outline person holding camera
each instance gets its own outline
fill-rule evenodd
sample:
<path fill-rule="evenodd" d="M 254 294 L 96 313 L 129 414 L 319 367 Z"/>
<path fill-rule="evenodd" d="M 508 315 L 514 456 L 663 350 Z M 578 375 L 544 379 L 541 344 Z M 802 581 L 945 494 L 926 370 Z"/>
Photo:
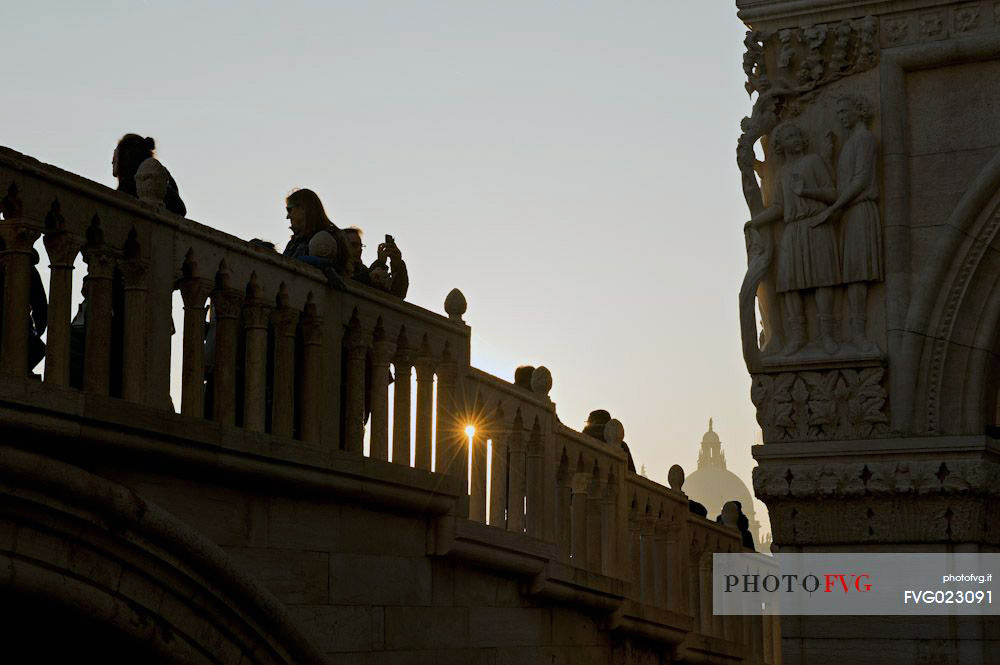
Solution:
<path fill-rule="evenodd" d="M 357 227 L 347 227 L 343 232 L 347 247 L 347 260 L 342 274 L 346 277 L 371 287 L 391 294 L 401 299 L 405 298 L 409 284 L 407 268 L 400 251 L 391 235 L 385 235 L 385 241 L 378 246 L 378 258 L 371 265 L 366 267 L 362 260 L 362 253 L 365 246 L 362 241 L 363 231 Z"/>

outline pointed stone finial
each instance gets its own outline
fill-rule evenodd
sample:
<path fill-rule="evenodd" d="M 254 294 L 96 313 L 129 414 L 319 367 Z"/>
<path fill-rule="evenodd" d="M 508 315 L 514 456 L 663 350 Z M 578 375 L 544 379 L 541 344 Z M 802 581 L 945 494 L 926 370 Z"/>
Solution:
<path fill-rule="evenodd" d="M 617 419 L 611 419 L 605 424 L 604 431 L 604 438 L 605 442 L 617 447 L 620 446 L 624 438 L 624 425 Z"/>
<path fill-rule="evenodd" d="M 710 417 L 709 422 L 708 429 L 710 432 L 713 431 L 713 418 Z"/>
<path fill-rule="evenodd" d="M 671 489 L 675 491 L 681 492 L 685 478 L 685 474 L 683 469 L 680 465 L 675 464 L 668 470 L 668 483 Z"/>
<path fill-rule="evenodd" d="M 535 393 L 543 396 L 547 396 L 552 386 L 552 377 L 550 372 L 545 366 L 539 366 L 532 372 L 530 380 L 531 390 Z"/>
<path fill-rule="evenodd" d="M 444 305 L 446 312 L 451 320 L 462 322 L 462 316 L 467 310 L 467 302 L 465 297 L 459 289 L 453 288 L 446 297 Z"/>

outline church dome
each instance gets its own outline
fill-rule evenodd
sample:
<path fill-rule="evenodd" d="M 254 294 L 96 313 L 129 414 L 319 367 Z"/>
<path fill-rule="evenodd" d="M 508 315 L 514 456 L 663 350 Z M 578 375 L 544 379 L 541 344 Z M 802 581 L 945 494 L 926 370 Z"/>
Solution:
<path fill-rule="evenodd" d="M 727 501 L 739 501 L 743 511 L 750 523 L 750 529 L 757 543 L 759 523 L 755 520 L 753 497 L 746 484 L 735 474 L 727 469 L 721 441 L 713 426 L 713 422 L 710 418 L 708 430 L 702 438 L 697 469 L 685 478 L 682 490 L 692 499 L 704 505 L 708 512 L 708 518 L 713 519 L 721 513 L 722 507 Z"/>

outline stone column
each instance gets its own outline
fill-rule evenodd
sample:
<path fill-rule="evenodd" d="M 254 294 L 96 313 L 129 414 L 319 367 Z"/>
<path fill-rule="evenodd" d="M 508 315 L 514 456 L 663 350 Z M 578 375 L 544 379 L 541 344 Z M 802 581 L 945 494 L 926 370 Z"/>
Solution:
<path fill-rule="evenodd" d="M 127 259 L 119 264 L 124 283 L 124 341 L 122 388 L 123 398 L 128 401 L 142 403 L 146 401 L 145 396 L 147 357 L 147 305 L 148 297 L 147 278 L 148 264 L 136 257 Z"/>
<path fill-rule="evenodd" d="M 371 410 L 371 423 L 370 458 L 387 461 L 389 454 L 388 403 L 388 387 L 390 375 L 389 365 L 396 348 L 395 343 L 383 340 L 373 343 Z"/>
<path fill-rule="evenodd" d="M 320 443 L 321 423 L 320 415 L 322 396 L 322 366 L 323 318 L 317 315 L 316 307 L 312 302 L 308 302 L 301 318 L 302 340 L 302 375 L 299 388 L 300 404 L 300 421 L 299 425 L 302 441 L 309 443 Z"/>
<path fill-rule="evenodd" d="M 632 590 L 634 597 L 641 598 L 642 580 L 641 533 L 641 520 L 635 515 L 630 515 L 628 522 L 629 552 L 629 577 L 632 582 Z"/>
<path fill-rule="evenodd" d="M 617 573 L 618 559 L 618 544 L 620 536 L 618 532 L 617 497 L 617 486 L 607 482 L 601 497 L 601 531 L 603 535 L 601 540 L 602 548 L 602 573 L 610 576 Z"/>
<path fill-rule="evenodd" d="M 509 449 L 509 461 L 507 490 L 508 494 L 507 503 L 507 527 L 509 531 L 520 532 L 525 531 L 525 496 L 526 448 L 524 439 L 523 424 L 518 413 L 514 421 L 513 429 L 508 437 Z"/>
<path fill-rule="evenodd" d="M 681 526 L 672 523 L 665 532 L 667 589 L 666 606 L 672 611 L 683 613 L 688 606 L 684 591 L 686 567 L 682 558 L 685 549 Z"/>
<path fill-rule="evenodd" d="M 609 536 L 603 532 L 603 519 L 602 510 L 604 499 L 601 483 L 598 476 L 592 474 L 587 494 L 587 545 L 588 549 L 587 558 L 591 569 L 598 572 L 602 571 L 604 565 L 603 558 L 603 540 Z"/>
<path fill-rule="evenodd" d="M 416 440 L 415 451 L 415 467 L 419 469 L 431 470 L 432 456 L 432 423 L 434 415 L 433 406 L 433 395 L 434 361 L 429 355 L 420 355 L 416 361 L 417 388 L 416 421 L 415 436 Z"/>
<path fill-rule="evenodd" d="M 50 385 L 63 387 L 69 384 L 69 356 L 72 289 L 72 274 L 75 259 L 81 244 L 78 238 L 64 231 L 45 233 L 43 239 L 50 262 L 50 275 L 48 321 L 46 344 L 45 375 L 45 382 Z"/>
<path fill-rule="evenodd" d="M 293 436 L 293 422 L 295 391 L 295 341 L 299 312 L 288 305 L 287 297 L 283 298 L 279 294 L 279 303 L 271 317 L 274 330 L 274 360 L 271 435 L 289 438 Z"/>
<path fill-rule="evenodd" d="M 692 543 L 690 548 L 686 571 L 688 583 L 688 614 L 694 618 L 694 631 L 701 631 L 707 630 L 706 626 L 702 625 L 702 604 L 701 600 L 702 586 L 700 563 L 701 559 L 701 554 L 697 543 Z"/>
<path fill-rule="evenodd" d="M 237 357 L 239 316 L 243 294 L 236 289 L 217 289 L 210 294 L 216 330 L 215 345 L 215 355 L 213 369 L 213 419 L 221 424 L 231 426 L 235 424 L 236 399 L 235 370 Z"/>
<path fill-rule="evenodd" d="M 485 436 L 478 429 L 472 437 L 470 504 L 470 520 L 486 523 L 486 511 L 487 445 Z"/>
<path fill-rule="evenodd" d="M 87 282 L 88 286 L 84 359 L 83 387 L 85 391 L 107 396 L 109 390 L 112 311 L 112 295 L 115 261 L 114 252 L 104 243 L 102 234 L 95 234 L 95 238 L 84 247 L 83 257 L 88 267 Z"/>
<path fill-rule="evenodd" d="M 206 301 L 210 292 L 214 285 L 210 280 L 193 277 L 184 277 L 179 284 L 184 306 L 182 369 L 182 389 L 181 414 L 200 418 L 204 416 L 204 360 Z M 88 312 L 88 344 L 89 342 L 89 310 Z"/>
<path fill-rule="evenodd" d="M 571 476 L 566 468 L 561 468 L 557 474 L 556 485 L 556 524 L 558 556 L 561 561 L 569 562 L 572 551 L 572 499 Z M 528 515 L 530 524 L 534 514 L 529 503 Z"/>
<path fill-rule="evenodd" d="M 0 235 L 6 247 L 0 254 L 4 272 L 3 310 L 4 314 L 2 337 L 0 344 L 0 371 L 19 377 L 28 375 L 28 351 L 32 257 L 33 244 L 41 233 L 37 225 L 16 218 L 0 221 Z"/>
<path fill-rule="evenodd" d="M 468 477 L 468 460 L 467 437 L 465 433 L 465 424 L 461 420 L 457 405 L 458 385 L 458 368 L 456 363 L 446 357 L 437 367 L 437 433 L 435 471 L 460 479 Z M 494 451 L 497 443 L 494 439 Z"/>
<path fill-rule="evenodd" d="M 641 519 L 641 542 L 642 564 L 643 573 L 640 597 L 643 602 L 650 605 L 658 605 L 656 596 L 657 586 L 657 562 L 655 537 L 656 517 L 646 514 Z"/>
<path fill-rule="evenodd" d="M 360 456 L 363 452 L 364 425 L 365 385 L 365 366 L 368 350 L 369 336 L 358 330 L 352 330 L 345 338 L 345 343 L 347 347 L 346 389 L 347 393 L 345 419 L 345 450 Z"/>
<path fill-rule="evenodd" d="M 525 482 L 526 507 L 525 511 L 526 533 L 530 536 L 537 538 L 546 537 L 546 524 L 550 524 L 547 537 L 551 539 L 556 536 L 556 531 L 548 520 L 553 513 L 552 506 L 558 501 L 550 494 L 558 489 L 545 474 L 545 447 L 541 433 L 537 426 L 532 428 L 527 447 Z M 550 497 L 550 508 L 546 511 L 545 497 L 547 493 Z"/>
<path fill-rule="evenodd" d="M 411 399 L 411 380 L 413 364 L 412 352 L 400 343 L 393 363 L 395 372 L 394 383 L 393 424 L 392 449 L 392 462 L 406 466 L 410 464 L 411 453 L 410 447 Z"/>
<path fill-rule="evenodd" d="M 592 474 L 585 472 L 578 472 L 573 475 L 571 483 L 571 526 L 572 560 L 575 567 L 583 569 L 588 569 L 588 515 L 587 496 L 592 480 Z"/>
<path fill-rule="evenodd" d="M 489 500 L 490 506 L 490 511 L 489 524 L 503 529 L 507 528 L 508 473 L 508 438 L 512 435 L 498 430 L 493 438 L 491 468 L 490 496 Z"/>
<path fill-rule="evenodd" d="M 711 576 L 711 552 L 702 552 L 699 559 L 698 566 L 699 593 L 700 621 L 701 632 L 707 635 L 721 637 L 721 627 L 715 619 L 722 617 L 713 617 L 713 610 Z"/>
<path fill-rule="evenodd" d="M 244 427 L 251 431 L 261 432 L 265 431 L 266 415 L 267 331 L 270 309 L 262 298 L 251 297 L 244 302 L 242 310 L 245 339 L 244 390 L 244 410 L 243 419 Z"/>

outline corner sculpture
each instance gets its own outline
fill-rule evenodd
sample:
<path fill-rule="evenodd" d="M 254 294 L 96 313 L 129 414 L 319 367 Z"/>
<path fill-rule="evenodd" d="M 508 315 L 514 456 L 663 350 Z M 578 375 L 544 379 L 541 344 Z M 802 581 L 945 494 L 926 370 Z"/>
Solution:
<path fill-rule="evenodd" d="M 752 396 L 766 441 L 845 438 L 886 435 L 884 376 L 885 350 L 883 291 L 873 288 L 884 279 L 878 176 L 878 140 L 872 129 L 873 109 L 867 95 L 874 78 L 862 75 L 877 64 L 875 44 L 877 22 L 871 17 L 803 28 L 747 32 L 743 65 L 748 93 L 756 96 L 751 115 L 742 121 L 736 156 L 750 219 L 744 227 L 748 266 L 739 295 L 740 321 L 744 359 L 754 379 Z"/>

